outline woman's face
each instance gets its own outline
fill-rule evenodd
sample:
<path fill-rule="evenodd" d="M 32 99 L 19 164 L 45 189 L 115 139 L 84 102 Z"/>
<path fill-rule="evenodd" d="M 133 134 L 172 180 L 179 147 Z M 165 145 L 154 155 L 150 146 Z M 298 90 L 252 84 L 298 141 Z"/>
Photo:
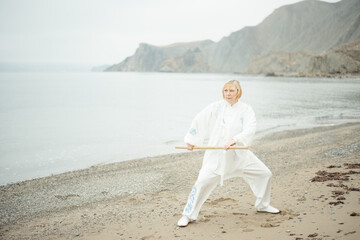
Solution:
<path fill-rule="evenodd" d="M 236 97 L 238 93 L 238 92 L 235 86 L 231 84 L 227 84 L 224 88 L 224 96 L 226 101 L 230 104 L 235 104 L 237 101 Z"/>

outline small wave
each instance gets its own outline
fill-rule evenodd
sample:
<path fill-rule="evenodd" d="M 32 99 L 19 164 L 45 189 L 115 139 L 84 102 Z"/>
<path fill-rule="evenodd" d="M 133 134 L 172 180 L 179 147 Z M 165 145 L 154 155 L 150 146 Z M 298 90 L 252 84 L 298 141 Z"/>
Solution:
<path fill-rule="evenodd" d="M 321 116 L 315 117 L 315 120 L 318 121 L 325 120 L 340 119 L 344 119 L 344 114 L 342 113 L 338 113 L 340 114 L 334 114 Z"/>
<path fill-rule="evenodd" d="M 179 140 L 167 140 L 169 141 L 165 141 L 164 144 L 168 145 L 172 145 L 176 143 L 180 143 L 183 141 Z"/>
<path fill-rule="evenodd" d="M 297 126 L 296 125 L 295 123 L 291 124 L 288 124 L 278 125 L 271 127 L 260 130 L 257 131 L 256 134 L 259 138 L 259 136 L 263 136 L 269 133 L 274 132 L 285 130 L 292 129 Z"/>

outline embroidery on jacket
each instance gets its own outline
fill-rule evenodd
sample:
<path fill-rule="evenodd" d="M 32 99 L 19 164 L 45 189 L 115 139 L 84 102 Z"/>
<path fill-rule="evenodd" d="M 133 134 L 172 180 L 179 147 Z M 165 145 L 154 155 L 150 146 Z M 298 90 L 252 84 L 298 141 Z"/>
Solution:
<path fill-rule="evenodd" d="M 189 133 L 194 136 L 194 135 L 198 134 L 197 133 L 196 129 L 192 128 L 189 130 Z"/>
<path fill-rule="evenodd" d="M 240 132 L 243 132 L 244 118 L 242 117 L 240 118 L 241 124 L 241 128 Z"/>

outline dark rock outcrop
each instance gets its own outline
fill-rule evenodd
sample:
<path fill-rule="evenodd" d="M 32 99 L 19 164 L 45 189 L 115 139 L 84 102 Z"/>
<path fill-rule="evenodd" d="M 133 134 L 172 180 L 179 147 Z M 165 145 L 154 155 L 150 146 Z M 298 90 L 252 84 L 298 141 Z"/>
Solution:
<path fill-rule="evenodd" d="M 249 68 L 248 73 L 253 74 L 261 74 L 277 76 L 279 75 L 306 76 L 320 76 L 343 75 L 345 74 L 360 75 L 360 38 L 350 42 L 331 49 L 321 54 L 317 54 L 314 52 L 309 51 L 293 52 L 274 52 L 264 55 L 260 55 L 252 58 Z"/>
<path fill-rule="evenodd" d="M 360 74 L 360 38 L 359 38 L 349 43 L 342 45 L 328 51 L 324 54 L 317 56 L 312 57 L 309 62 L 308 73 L 315 74 Z"/>

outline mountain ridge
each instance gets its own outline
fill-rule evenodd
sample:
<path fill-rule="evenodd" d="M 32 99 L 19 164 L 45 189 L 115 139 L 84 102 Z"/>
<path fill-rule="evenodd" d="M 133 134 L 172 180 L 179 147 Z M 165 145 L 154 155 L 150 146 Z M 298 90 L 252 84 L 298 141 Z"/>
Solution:
<path fill-rule="evenodd" d="M 360 37 L 360 0 L 344 0 L 335 3 L 331 3 L 314 0 L 306 0 L 300 2 L 280 7 L 276 9 L 259 24 L 255 26 L 247 26 L 224 37 L 218 42 L 207 40 L 184 43 L 177 43 L 164 46 L 157 46 L 141 43 L 135 53 L 120 63 L 110 67 L 105 71 L 140 71 L 191 72 L 248 73 L 252 59 L 267 55 L 273 52 L 294 52 L 293 56 L 305 56 L 301 52 L 311 51 L 315 55 L 320 55 L 333 48 L 352 41 Z"/>

